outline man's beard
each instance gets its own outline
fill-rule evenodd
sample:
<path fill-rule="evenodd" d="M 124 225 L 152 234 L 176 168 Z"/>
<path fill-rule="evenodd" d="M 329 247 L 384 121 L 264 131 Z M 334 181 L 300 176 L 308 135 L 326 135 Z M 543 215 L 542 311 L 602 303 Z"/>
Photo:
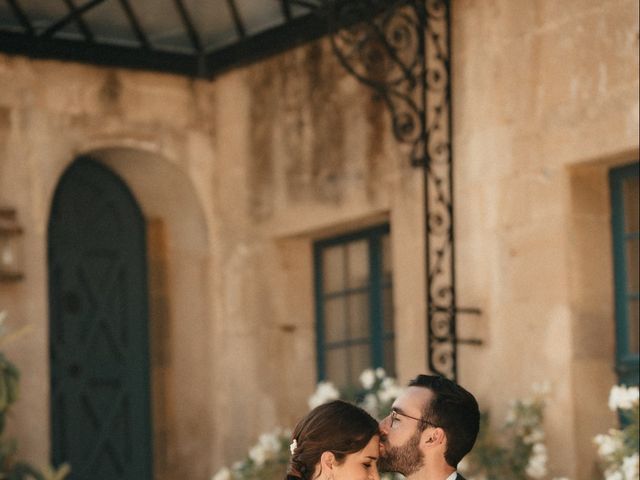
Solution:
<path fill-rule="evenodd" d="M 411 475 L 420 469 L 424 463 L 424 456 L 419 447 L 421 433 L 417 429 L 415 434 L 401 446 L 391 446 L 384 442 L 384 454 L 378 461 L 378 467 L 381 472 L 397 472 L 407 476 Z"/>

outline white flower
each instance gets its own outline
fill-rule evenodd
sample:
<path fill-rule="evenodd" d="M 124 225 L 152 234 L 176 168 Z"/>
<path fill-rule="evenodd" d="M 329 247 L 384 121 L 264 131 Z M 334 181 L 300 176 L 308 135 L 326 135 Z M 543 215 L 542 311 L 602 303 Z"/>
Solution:
<path fill-rule="evenodd" d="M 608 401 L 608 405 L 610 410 L 615 412 L 618 408 L 621 395 L 621 390 L 625 387 L 621 387 L 616 385 L 611 388 Z"/>
<path fill-rule="evenodd" d="M 597 435 L 594 439 L 594 441 L 598 446 L 598 453 L 600 457 L 605 458 L 609 457 L 619 450 L 623 448 L 623 443 L 618 430 L 610 429 L 608 435 L 602 434 Z"/>
<path fill-rule="evenodd" d="M 264 433 L 260 435 L 258 444 L 263 448 L 267 457 L 270 457 L 277 453 L 280 449 L 280 443 L 276 431 L 271 433 Z"/>
<path fill-rule="evenodd" d="M 361 374 L 359 378 L 361 385 L 366 389 L 370 389 L 374 386 L 376 378 L 375 372 L 371 369 L 365 369 Z"/>
<path fill-rule="evenodd" d="M 638 480 L 639 476 L 639 456 L 637 452 L 631 456 L 623 458 L 623 462 L 622 469 L 624 473 L 625 480 Z"/>
<path fill-rule="evenodd" d="M 532 449 L 534 455 L 540 456 L 544 456 L 546 459 L 547 450 L 545 445 L 541 443 L 535 443 Z"/>
<path fill-rule="evenodd" d="M 535 444 L 540 442 L 544 440 L 544 432 L 541 428 L 537 427 L 532 430 L 528 435 L 523 438 L 523 442 L 526 444 Z"/>
<path fill-rule="evenodd" d="M 609 468 L 604 472 L 605 478 L 605 480 L 625 480 L 622 472 L 616 468 Z"/>
<path fill-rule="evenodd" d="M 386 375 L 384 368 L 380 367 L 379 367 L 375 370 L 375 374 L 378 379 L 383 379 Z"/>
<path fill-rule="evenodd" d="M 611 388 L 608 403 L 610 410 L 615 412 L 619 409 L 625 410 L 632 409 L 639 401 L 639 391 L 638 387 L 633 387 L 617 386 L 617 385 Z"/>
<path fill-rule="evenodd" d="M 294 455 L 297 448 L 297 440 L 295 439 L 294 438 L 289 447 L 291 455 Z"/>
<path fill-rule="evenodd" d="M 7 312 L 5 311 L 0 311 L 0 336 L 4 335 L 6 328 L 4 324 L 5 320 L 7 316 Z"/>
<path fill-rule="evenodd" d="M 381 382 L 380 389 L 378 392 L 378 395 L 382 403 L 386 403 L 392 401 L 399 396 L 402 392 L 402 388 L 396 384 L 394 379 L 387 377 Z"/>
<path fill-rule="evenodd" d="M 511 425 L 515 423 L 516 419 L 516 415 L 515 408 L 513 404 L 511 404 L 508 411 L 506 416 L 505 421 L 507 425 Z"/>
<path fill-rule="evenodd" d="M 310 410 L 318 406 L 328 402 L 332 400 L 338 399 L 340 395 L 338 391 L 331 382 L 320 382 L 317 386 L 316 390 L 313 395 L 309 398 L 308 403 Z"/>
<path fill-rule="evenodd" d="M 231 472 L 227 467 L 223 467 L 210 479 L 213 480 L 230 480 L 232 479 Z"/>
<path fill-rule="evenodd" d="M 537 443 L 533 445 L 532 454 L 527 465 L 526 470 L 527 475 L 533 478 L 542 478 L 546 475 L 547 451 L 545 445 L 541 443 Z"/>
<path fill-rule="evenodd" d="M 378 415 L 379 411 L 378 400 L 375 394 L 369 393 L 364 398 L 360 405 L 360 406 L 371 415 L 375 417 Z"/>
<path fill-rule="evenodd" d="M 263 465 L 267 458 L 267 454 L 262 446 L 259 444 L 251 448 L 249 452 L 249 456 L 254 463 L 259 467 Z"/>
<path fill-rule="evenodd" d="M 249 456 L 254 463 L 259 467 L 265 464 L 265 462 L 275 457 L 280 450 L 281 446 L 278 437 L 279 430 L 277 428 L 275 432 L 261 434 L 257 443 L 257 444 L 252 447 L 249 452 Z"/>

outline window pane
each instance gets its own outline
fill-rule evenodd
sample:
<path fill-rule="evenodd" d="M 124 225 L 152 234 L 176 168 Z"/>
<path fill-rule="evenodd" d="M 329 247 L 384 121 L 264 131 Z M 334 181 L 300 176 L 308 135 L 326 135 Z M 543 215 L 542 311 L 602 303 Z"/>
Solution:
<path fill-rule="evenodd" d="M 627 263 L 626 267 L 627 273 L 627 293 L 636 293 L 639 291 L 640 265 L 639 259 L 640 239 L 631 239 L 626 242 L 626 259 Z"/>
<path fill-rule="evenodd" d="M 347 350 L 343 348 L 331 349 L 325 352 L 325 358 L 326 368 L 325 373 L 326 379 L 334 383 L 338 388 L 347 386 L 349 382 L 348 375 Z"/>
<path fill-rule="evenodd" d="M 391 250 L 390 245 L 390 234 L 385 234 L 382 238 L 382 253 L 383 275 L 383 281 L 389 281 L 390 279 L 392 268 Z"/>
<path fill-rule="evenodd" d="M 630 164 L 612 170 L 610 174 L 612 207 L 613 244 L 616 303 L 616 328 L 618 336 L 616 346 L 616 359 L 620 383 L 638 383 L 638 363 L 636 359 L 639 352 L 638 298 L 639 268 L 638 250 L 640 241 L 637 237 L 639 228 L 639 169 L 637 164 Z"/>
<path fill-rule="evenodd" d="M 395 372 L 393 341 L 388 337 L 393 337 L 394 329 L 393 320 L 392 281 L 389 234 L 377 227 L 357 233 L 357 237 L 351 234 L 321 242 L 315 246 L 322 269 L 322 282 L 316 301 L 320 303 L 318 323 L 321 343 L 323 364 L 319 366 L 324 377 L 335 382 L 338 387 L 357 388 L 359 384 L 359 376 L 364 369 L 382 365 L 389 372 Z"/>
<path fill-rule="evenodd" d="M 339 291 L 345 289 L 344 280 L 344 246 L 336 246 L 324 249 L 322 254 L 323 268 L 324 293 Z"/>
<path fill-rule="evenodd" d="M 628 319 L 629 323 L 628 327 L 629 351 L 630 354 L 640 354 L 639 343 L 639 336 L 640 332 L 639 321 L 639 300 L 630 300 L 628 303 L 629 314 Z"/>
<path fill-rule="evenodd" d="M 348 243 L 347 245 L 348 271 L 348 288 L 355 288 L 367 286 L 369 282 L 369 266 L 368 243 L 365 239 Z"/>
<path fill-rule="evenodd" d="M 625 223 L 625 232 L 636 232 L 640 229 L 639 224 L 639 212 L 640 206 L 639 183 L 637 175 L 624 180 L 623 188 Z"/>
<path fill-rule="evenodd" d="M 383 289 L 383 295 L 382 299 L 383 303 L 383 333 L 390 333 L 394 332 L 393 305 L 392 293 L 392 289 L 389 287 Z"/>
<path fill-rule="evenodd" d="M 351 372 L 352 378 L 350 379 L 352 385 L 358 385 L 359 381 L 359 376 L 363 370 L 372 367 L 370 348 L 370 345 L 354 345 L 349 350 Z"/>
<path fill-rule="evenodd" d="M 366 338 L 370 338 L 371 332 L 369 322 L 369 294 L 353 294 L 348 296 L 349 308 L 349 315 L 350 333 L 349 338 L 353 339 Z"/>
<path fill-rule="evenodd" d="M 395 344 L 394 339 L 384 340 L 384 363 L 383 367 L 389 376 L 395 376 Z"/>
<path fill-rule="evenodd" d="M 346 300 L 344 296 L 327 300 L 324 305 L 324 340 L 329 343 L 336 341 L 344 340 L 348 338 L 347 333 L 346 310 Z"/>

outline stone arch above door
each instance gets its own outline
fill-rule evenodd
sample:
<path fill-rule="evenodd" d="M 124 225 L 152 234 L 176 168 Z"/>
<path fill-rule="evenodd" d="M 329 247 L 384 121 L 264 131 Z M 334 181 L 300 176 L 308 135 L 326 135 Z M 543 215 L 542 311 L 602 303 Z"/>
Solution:
<path fill-rule="evenodd" d="M 146 221 L 149 271 L 149 320 L 151 339 L 151 373 L 154 434 L 154 479 L 159 480 L 178 478 L 208 478 L 212 427 L 211 375 L 213 306 L 210 300 L 210 244 L 206 217 L 192 181 L 184 170 L 161 155 L 140 149 L 125 147 L 107 147 L 88 151 L 86 155 L 107 166 L 122 178 L 136 197 Z"/>

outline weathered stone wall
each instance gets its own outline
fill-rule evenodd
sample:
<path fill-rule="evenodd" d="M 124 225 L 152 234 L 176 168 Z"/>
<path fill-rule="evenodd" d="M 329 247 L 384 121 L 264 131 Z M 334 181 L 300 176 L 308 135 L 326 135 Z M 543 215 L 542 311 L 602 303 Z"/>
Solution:
<path fill-rule="evenodd" d="M 238 459 L 261 431 L 277 425 L 292 425 L 303 412 L 316 380 L 311 247 L 315 239 L 387 220 L 391 226 L 398 369 L 402 382 L 424 369 L 426 362 L 421 171 L 412 168 L 392 138 L 385 107 L 340 68 L 327 43 L 320 41 L 205 82 L 164 75 L 0 56 L 0 201 L 16 207 L 25 230 L 26 280 L 15 284 L 0 284 L 0 305 L 10 311 L 10 327 L 31 324 L 32 331 L 6 348 L 23 371 L 22 396 L 10 424 L 25 457 L 44 463 L 49 453 L 48 321 L 46 230 L 52 196 L 61 173 L 78 155 L 91 154 L 121 175 L 163 237 L 155 240 L 166 263 L 158 267 L 166 276 L 152 294 L 162 339 L 154 339 L 157 391 L 163 391 L 161 434 L 156 440 L 156 468 L 162 478 L 206 479 L 219 465 Z M 549 379 L 553 386 L 547 422 L 553 474 L 590 479 L 593 455 L 590 437 L 615 421 L 606 412 L 606 395 L 613 381 L 613 316 L 607 168 L 638 159 L 638 4 L 636 0 L 572 1 L 454 0 L 453 75 L 456 237 L 459 304 L 482 308 L 481 318 L 461 317 L 461 336 L 480 336 L 483 347 L 460 347 L 460 378 L 500 420 L 509 399 L 527 394 L 533 382 Z"/>
<path fill-rule="evenodd" d="M 614 321 L 607 168 L 638 160 L 638 2 L 628 1 L 576 1 L 562 2 L 454 1 L 454 109 L 456 160 L 456 198 L 459 287 L 462 305 L 478 306 L 484 311 L 480 321 L 462 319 L 463 334 L 478 334 L 487 342 L 481 349 L 464 348 L 461 357 L 461 380 L 473 386 L 500 417 L 509 399 L 526 393 L 534 381 L 549 380 L 553 387 L 547 419 L 552 467 L 570 478 L 591 478 L 593 451 L 591 437 L 615 421 L 606 411 L 607 390 L 613 382 Z"/>
<path fill-rule="evenodd" d="M 25 232 L 26 261 L 24 282 L 1 286 L 0 302 L 10 313 L 9 324 L 12 329 L 29 324 L 32 331 L 6 348 L 22 371 L 22 394 L 9 427 L 19 440 L 22 455 L 42 465 L 49 457 L 49 382 L 48 357 L 47 222 L 54 190 L 62 172 L 78 155 L 89 154 L 111 166 L 128 183 L 148 218 L 161 220 L 166 226 L 165 250 L 169 259 L 167 286 L 171 297 L 167 303 L 170 325 L 165 354 L 172 362 L 163 376 L 169 395 L 164 412 L 170 414 L 170 435 L 158 445 L 168 478 L 205 478 L 210 473 L 209 450 L 211 431 L 210 412 L 212 347 L 211 342 L 212 317 L 209 227 L 211 212 L 210 203 L 212 151 L 206 118 L 211 118 L 206 93 L 197 89 L 210 86 L 177 78 L 144 73 L 134 74 L 56 62 L 32 62 L 23 58 L 3 56 L 0 68 L 0 104 L 6 113 L 0 183 L 1 200 L 16 207 Z"/>

